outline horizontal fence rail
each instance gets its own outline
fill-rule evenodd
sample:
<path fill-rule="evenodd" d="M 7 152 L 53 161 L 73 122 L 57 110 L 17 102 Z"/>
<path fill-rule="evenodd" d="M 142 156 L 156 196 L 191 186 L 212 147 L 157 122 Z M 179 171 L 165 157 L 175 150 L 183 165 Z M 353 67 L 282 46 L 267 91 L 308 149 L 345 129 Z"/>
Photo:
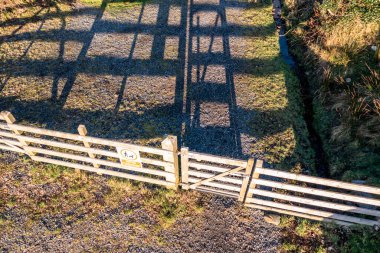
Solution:
<path fill-rule="evenodd" d="M 234 198 L 243 203 L 248 207 L 321 221 L 334 222 L 343 225 L 362 224 L 372 226 L 380 226 L 380 188 L 270 169 L 264 168 L 263 161 L 251 159 L 241 160 L 194 152 L 185 147 L 178 151 L 177 136 L 168 136 L 161 142 L 161 148 L 144 146 L 88 136 L 86 127 L 82 124 L 78 128 L 78 134 L 69 133 L 16 124 L 13 115 L 8 112 L 0 112 L 0 149 L 27 154 L 32 160 L 73 168 L 77 171 L 81 170 L 155 184 L 175 189 L 180 186 L 187 190 L 195 190 Z M 133 151 L 136 157 L 130 156 L 123 157 L 121 150 Z"/>

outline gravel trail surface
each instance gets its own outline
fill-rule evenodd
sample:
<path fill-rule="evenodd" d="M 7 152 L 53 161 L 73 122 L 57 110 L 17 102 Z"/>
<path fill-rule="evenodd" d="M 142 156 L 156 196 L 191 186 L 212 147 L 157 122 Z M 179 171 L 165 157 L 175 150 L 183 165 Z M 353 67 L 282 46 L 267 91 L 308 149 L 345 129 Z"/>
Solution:
<path fill-rule="evenodd" d="M 276 252 L 281 237 L 280 228 L 265 222 L 261 211 L 244 207 L 232 199 L 195 192 L 176 192 L 154 188 L 148 188 L 144 185 L 135 186 L 99 175 L 77 174 L 67 169 L 60 169 L 29 161 L 20 162 L 18 155 L 10 154 L 3 154 L 0 161 L 0 252 Z M 175 219 L 162 219 L 163 215 L 170 210 L 176 214 Z"/>

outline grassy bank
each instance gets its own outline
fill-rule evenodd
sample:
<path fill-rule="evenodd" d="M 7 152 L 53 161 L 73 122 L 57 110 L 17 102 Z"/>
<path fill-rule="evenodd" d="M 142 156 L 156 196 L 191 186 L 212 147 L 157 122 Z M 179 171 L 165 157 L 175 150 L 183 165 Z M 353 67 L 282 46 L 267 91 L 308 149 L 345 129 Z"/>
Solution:
<path fill-rule="evenodd" d="M 252 153 L 257 157 L 261 157 L 267 162 L 273 164 L 277 169 L 288 170 L 299 172 L 307 169 L 310 173 L 315 174 L 314 151 L 311 147 L 309 140 L 309 134 L 303 116 L 304 110 L 301 98 L 299 81 L 290 68 L 284 61 L 279 54 L 278 36 L 272 14 L 272 8 L 271 1 L 264 1 L 256 8 L 251 8 L 245 11 L 245 18 L 250 20 L 251 26 L 260 26 L 265 27 L 267 31 L 259 29 L 264 34 L 259 37 L 255 33 L 245 54 L 247 59 L 260 59 L 266 64 L 254 64 L 247 66 L 264 75 L 253 75 L 246 77 L 249 87 L 255 94 L 255 99 L 250 106 L 254 108 L 258 113 L 250 120 L 249 125 L 252 136 L 257 136 L 257 142 L 253 143 Z"/>
<path fill-rule="evenodd" d="M 380 42 L 380 2 L 373 0 L 338 1 L 323 1 L 323 4 L 315 3 L 314 8 L 309 7 L 312 1 L 298 1 L 286 0 L 284 13 L 289 30 L 287 34 L 289 39 L 292 52 L 306 72 L 311 87 L 315 112 L 315 126 L 321 136 L 330 167 L 330 172 L 333 177 L 349 181 L 354 180 L 364 180 L 368 183 L 378 185 L 380 181 L 380 88 L 379 64 L 380 56 L 379 50 Z"/>
<path fill-rule="evenodd" d="M 288 28 L 287 35 L 292 53 L 300 65 L 305 71 L 311 90 L 313 98 L 314 116 L 314 125 L 322 139 L 324 151 L 326 152 L 331 176 L 337 179 L 349 181 L 356 180 L 364 180 L 368 184 L 379 185 L 380 179 L 380 67 L 379 63 L 380 57 L 379 51 L 380 41 L 380 3 L 375 0 L 334 1 L 326 0 L 323 4 L 306 0 L 302 1 L 284 0 L 283 14 Z M 340 228 L 289 219 L 283 221 L 285 238 L 282 250 L 286 252 L 378 252 L 379 234 L 377 230 L 366 227 Z"/>

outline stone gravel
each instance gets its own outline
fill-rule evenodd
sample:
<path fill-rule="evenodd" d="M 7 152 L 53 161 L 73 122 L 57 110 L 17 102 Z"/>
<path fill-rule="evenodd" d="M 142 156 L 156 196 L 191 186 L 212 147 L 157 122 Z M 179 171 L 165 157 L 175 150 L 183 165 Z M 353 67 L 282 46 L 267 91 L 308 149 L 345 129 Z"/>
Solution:
<path fill-rule="evenodd" d="M 77 204 L 70 204 L 70 189 L 64 189 L 69 186 L 65 182 L 68 174 L 59 177 L 54 181 L 39 182 L 33 181 L 30 170 L 35 166 L 40 166 L 42 174 L 45 167 L 34 162 L 30 161 L 26 163 L 20 162 L 16 155 L 6 153 L 1 156 L 0 163 L 9 165 L 0 167 L 0 196 L 6 203 L 0 202 L 0 252 L 277 252 L 281 235 L 281 229 L 264 221 L 262 211 L 244 207 L 233 199 L 196 192 L 186 192 L 178 193 L 179 200 L 185 208 L 190 210 L 195 202 L 202 207 L 202 211 L 189 211 L 176 218 L 175 222 L 168 225 L 162 225 L 158 215 L 160 209 L 158 204 L 146 205 L 147 195 L 142 194 L 143 188 L 122 192 L 110 192 L 108 185 L 108 179 L 103 176 L 93 175 L 86 180 L 92 186 L 86 190 L 94 198 L 83 197 L 85 202 Z M 34 203 L 44 202 L 49 203 L 51 198 L 57 198 L 63 207 L 54 212 L 41 213 Z M 108 194 L 119 195 L 118 202 L 111 205 L 101 201 Z M 147 194 L 158 190 L 150 189 Z M 17 200 L 12 204 L 11 199 Z"/>

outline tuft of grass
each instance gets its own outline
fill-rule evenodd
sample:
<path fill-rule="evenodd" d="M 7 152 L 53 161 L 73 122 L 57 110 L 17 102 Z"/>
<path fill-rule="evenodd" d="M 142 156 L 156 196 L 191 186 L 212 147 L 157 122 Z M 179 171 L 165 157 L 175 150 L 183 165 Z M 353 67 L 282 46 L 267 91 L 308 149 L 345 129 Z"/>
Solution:
<path fill-rule="evenodd" d="M 186 206 L 179 202 L 178 196 L 173 190 L 161 189 L 163 190 L 158 190 L 153 193 L 145 202 L 148 209 L 151 208 L 157 208 L 158 206 L 159 212 L 159 218 L 161 227 L 167 228 L 174 224 L 177 218 L 181 216 L 186 211 Z"/>
<path fill-rule="evenodd" d="M 279 250 L 281 252 L 327 252 L 327 246 L 324 241 L 324 237 L 322 224 L 303 219 L 299 219 L 294 217 L 283 216 L 281 220 L 280 226 L 282 227 L 282 244 Z"/>
<path fill-rule="evenodd" d="M 324 233 L 325 243 L 336 252 L 349 253 L 358 253 L 362 252 L 371 253 L 379 252 L 379 248 L 380 234 L 377 228 L 371 228 L 367 226 L 357 225 L 346 228 L 340 228 L 336 226 L 330 225 L 326 225 Z"/>
<path fill-rule="evenodd" d="M 298 247 L 296 244 L 286 243 L 285 243 L 281 245 L 281 247 L 280 251 L 283 252 L 296 252 Z"/>
<path fill-rule="evenodd" d="M 32 178 L 32 182 L 35 184 L 43 184 L 49 182 L 54 181 L 58 178 L 65 173 L 65 171 L 64 167 L 50 164 L 48 164 L 43 168 L 45 169 L 41 170 L 41 167 L 37 167 L 33 166 L 30 170 L 30 173 Z M 30 161 L 29 158 L 28 161 Z"/>
<path fill-rule="evenodd" d="M 319 236 L 322 235 L 322 231 L 320 225 L 321 224 L 311 222 L 308 220 L 302 219 L 298 224 L 295 230 L 296 234 L 301 237 L 315 236 Z"/>

